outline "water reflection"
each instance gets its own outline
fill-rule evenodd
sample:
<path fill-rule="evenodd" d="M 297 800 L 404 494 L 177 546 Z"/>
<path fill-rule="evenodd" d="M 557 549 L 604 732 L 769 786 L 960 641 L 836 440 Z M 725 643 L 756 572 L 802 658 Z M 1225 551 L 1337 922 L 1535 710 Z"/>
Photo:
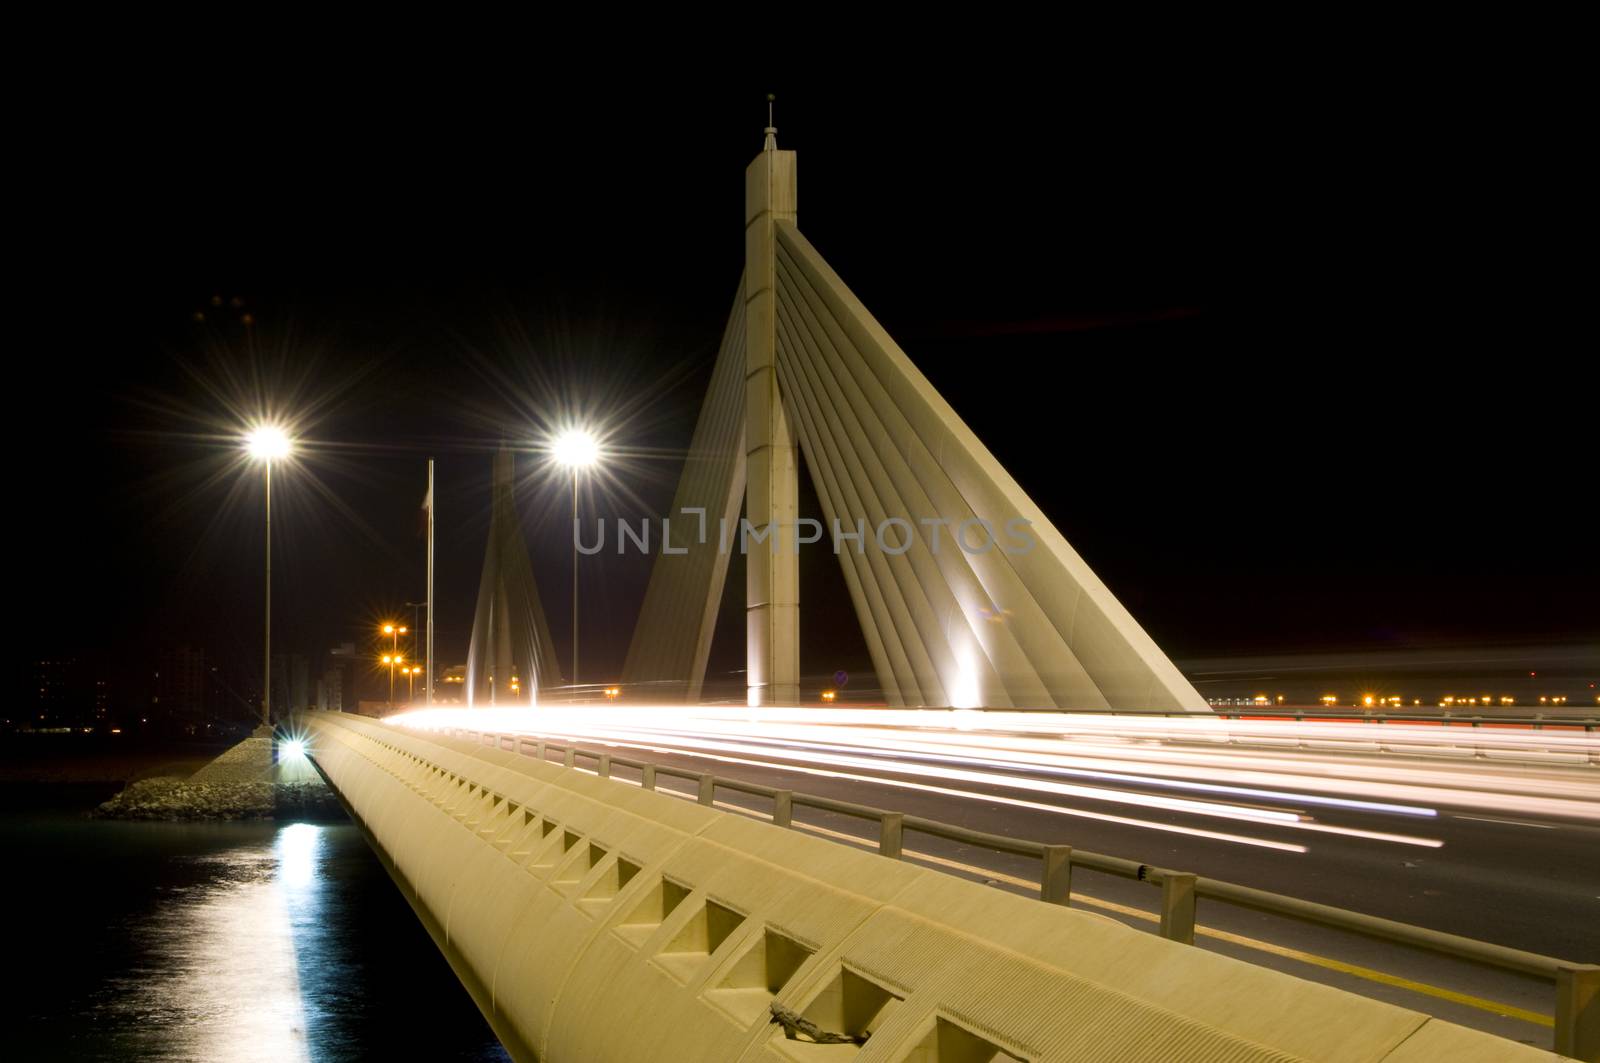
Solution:
<path fill-rule="evenodd" d="M 302 892 L 313 883 L 320 845 L 322 827 L 307 823 L 296 823 L 287 826 L 280 830 L 275 841 L 278 863 L 278 883 L 287 891 Z"/>
<path fill-rule="evenodd" d="M 424 1058 L 440 1062 L 508 1059 L 457 980 L 353 824 L 117 823 L 82 817 L 102 796 L 59 809 L 0 807 L 0 847 L 12 872 L 2 877 L 6 910 L 13 913 L 12 946 L 29 971 L 7 989 L 8 1028 L 0 1060 L 327 1061 Z"/>
<path fill-rule="evenodd" d="M 298 823 L 279 830 L 269 842 L 190 858 L 205 869 L 197 882 L 176 888 L 145 926 L 136 930 L 147 955 L 161 962 L 155 969 L 129 971 L 118 983 L 112 1007 L 138 1026 L 127 1031 L 140 1041 L 140 1054 L 155 1060 L 309 1061 L 307 1002 L 302 994 L 294 927 L 315 923 L 323 897 L 316 873 L 322 826 Z"/>

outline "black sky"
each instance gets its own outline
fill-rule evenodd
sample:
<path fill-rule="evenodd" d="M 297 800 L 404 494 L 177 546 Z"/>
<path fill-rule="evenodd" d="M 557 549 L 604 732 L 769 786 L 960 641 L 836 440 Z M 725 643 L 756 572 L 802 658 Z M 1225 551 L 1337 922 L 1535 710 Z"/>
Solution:
<path fill-rule="evenodd" d="M 1097 75 L 856 83 L 836 70 L 693 85 L 427 78 L 376 89 L 350 77 L 255 89 L 182 77 L 63 90 L 37 124 L 37 192 L 21 205 L 31 264 L 16 347 L 22 577 L 14 607 L 33 649 L 104 646 L 134 654 L 185 641 L 248 660 L 259 632 L 259 488 L 249 473 L 206 483 L 233 455 L 218 432 L 230 422 L 220 393 L 252 398 L 251 372 L 269 400 L 319 403 L 309 468 L 348 512 L 283 476 L 276 534 L 281 644 L 305 652 L 364 635 L 372 619 L 423 593 L 415 516 L 426 455 L 440 460 L 440 656 L 462 659 L 486 524 L 488 454 L 498 439 L 528 440 L 532 413 L 576 398 L 615 423 L 616 444 L 662 455 L 630 464 L 632 497 L 602 503 L 634 518 L 665 508 L 742 262 L 742 169 L 761 145 L 765 91 L 776 92 L 780 145 L 799 150 L 800 227 L 1162 646 L 1175 658 L 1287 651 L 1597 639 L 1592 354 L 1553 323 L 1572 286 L 1528 258 L 1504 191 L 1483 164 L 1464 174 L 1454 160 L 1472 154 L 1471 100 L 1443 106 L 1420 132 L 1401 120 L 1352 123 L 1321 107 L 1218 90 L 1195 70 L 1135 58 Z M 584 644 L 596 679 L 619 668 L 647 568 L 635 560 L 586 574 Z M 857 665 L 860 656 L 838 574 L 808 565 L 806 671 Z M 550 490 L 525 495 L 536 574 L 563 646 L 567 563 Z"/>

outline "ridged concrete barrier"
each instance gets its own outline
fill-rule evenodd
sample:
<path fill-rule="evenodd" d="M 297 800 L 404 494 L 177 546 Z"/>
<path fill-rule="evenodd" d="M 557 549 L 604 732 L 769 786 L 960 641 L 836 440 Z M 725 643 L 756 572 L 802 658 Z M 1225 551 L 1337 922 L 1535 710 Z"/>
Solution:
<path fill-rule="evenodd" d="M 339 715 L 310 715 L 310 755 L 349 808 L 507 1049 L 519 1060 L 980 1063 L 993 1060 L 1154 1061 L 1190 1060 L 1235 1063 L 1296 1060 L 1485 1063 L 1559 1057 L 1417 1013 L 1144 934 L 1098 915 L 1047 904 L 516 753 Z M 787 1037 L 770 1012 L 774 1001 L 827 1031 L 865 1038 L 864 1043 L 818 1044 Z"/>

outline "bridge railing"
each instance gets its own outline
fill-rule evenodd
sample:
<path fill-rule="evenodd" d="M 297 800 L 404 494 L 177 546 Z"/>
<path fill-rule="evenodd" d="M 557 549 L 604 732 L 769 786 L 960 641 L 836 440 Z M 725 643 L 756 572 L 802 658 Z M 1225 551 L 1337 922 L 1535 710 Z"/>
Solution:
<path fill-rule="evenodd" d="M 1504 726 L 1529 728 L 1535 730 L 1550 728 L 1573 730 L 1581 728 L 1590 734 L 1600 728 L 1600 718 L 1593 716 L 1546 714 L 1523 715 L 1461 714 L 1447 711 L 1433 712 L 1394 712 L 1351 709 L 1306 710 L 1265 707 L 1232 706 L 1213 708 L 1213 716 L 1230 720 L 1273 719 L 1292 719 L 1299 722 L 1426 723 L 1460 727 Z M 1111 715 L 1157 715 L 1173 717 L 1186 714 L 1118 711 Z"/>
<path fill-rule="evenodd" d="M 904 831 L 1039 860 L 1039 900 L 1067 906 L 1075 867 L 1149 884 L 1159 890 L 1159 933 L 1170 940 L 1193 945 L 1198 901 L 1208 899 L 1288 919 L 1431 952 L 1481 966 L 1539 978 L 1554 983 L 1554 1047 L 1557 1052 L 1583 1060 L 1600 1058 L 1600 964 L 1581 963 L 1529 952 L 1216 879 L 1071 847 L 990 833 L 850 801 L 798 792 L 522 735 L 449 728 L 451 734 L 548 760 L 551 753 L 559 754 L 565 767 L 578 768 L 580 757 L 594 766 L 581 768 L 609 778 L 617 765 L 639 771 L 642 788 L 656 790 L 661 776 L 692 782 L 699 805 L 714 806 L 718 789 L 771 799 L 771 823 L 792 828 L 794 808 L 804 807 L 876 823 L 880 855 L 902 860 Z"/>
<path fill-rule="evenodd" d="M 1581 730 L 1588 733 L 1600 732 L 1600 712 L 1587 704 L 1541 706 L 1537 712 L 1530 706 L 1505 707 L 1485 712 L 1479 708 L 1386 708 L 1382 707 L 1268 704 L 1213 704 L 1204 712 L 1165 709 L 1045 707 L 1015 706 L 999 709 L 976 708 L 969 711 L 1160 719 L 1291 720 L 1298 722 L 1356 722 L 1369 724 L 1404 723 L 1436 724 L 1451 727 L 1517 727 L 1535 730 Z M 811 707 L 828 709 L 845 708 L 878 708 L 896 712 L 919 711 L 912 709 L 889 710 L 885 704 L 806 703 Z M 705 699 L 702 704 L 717 708 L 744 708 L 746 704 L 742 687 L 738 699 Z M 632 700 L 648 703 L 649 694 Z M 943 713 L 948 709 L 919 710 Z"/>

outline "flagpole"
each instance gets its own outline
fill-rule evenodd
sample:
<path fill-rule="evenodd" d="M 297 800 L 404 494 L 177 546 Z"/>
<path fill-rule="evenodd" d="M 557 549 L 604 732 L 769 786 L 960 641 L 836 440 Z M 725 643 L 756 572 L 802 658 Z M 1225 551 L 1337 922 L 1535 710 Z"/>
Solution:
<path fill-rule="evenodd" d="M 430 708 L 433 702 L 434 686 L 434 498 L 434 460 L 430 457 L 428 464 L 427 556 L 426 563 L 426 635 L 425 640 L 426 672 L 425 699 Z"/>

